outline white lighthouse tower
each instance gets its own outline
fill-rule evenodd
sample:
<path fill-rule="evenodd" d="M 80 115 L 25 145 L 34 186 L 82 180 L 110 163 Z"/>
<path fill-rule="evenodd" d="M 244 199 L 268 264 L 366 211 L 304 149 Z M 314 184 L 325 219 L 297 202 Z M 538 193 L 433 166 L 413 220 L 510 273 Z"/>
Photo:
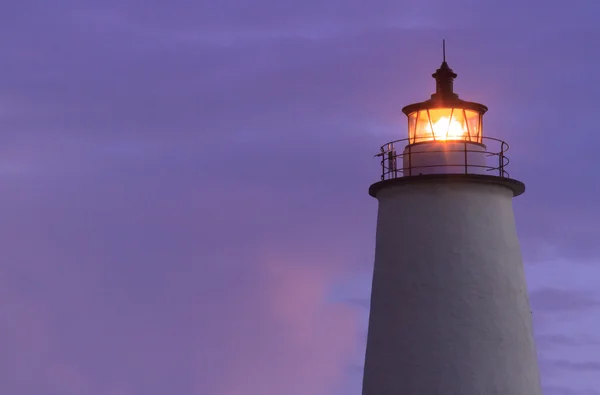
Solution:
<path fill-rule="evenodd" d="M 375 259 L 362 395 L 540 395 L 540 384 L 530 307 L 511 199 L 525 192 L 525 184 L 509 177 L 505 167 L 509 163 L 505 153 L 509 146 L 505 142 L 484 136 L 482 118 L 488 108 L 481 104 L 461 100 L 453 91 L 453 80 L 457 76 L 446 63 L 445 56 L 442 65 L 433 75 L 436 81 L 436 92 L 429 100 L 404 107 L 403 111 L 408 117 L 408 138 L 386 144 L 381 148 L 382 180 L 370 186 L 369 193 L 379 201 Z"/>

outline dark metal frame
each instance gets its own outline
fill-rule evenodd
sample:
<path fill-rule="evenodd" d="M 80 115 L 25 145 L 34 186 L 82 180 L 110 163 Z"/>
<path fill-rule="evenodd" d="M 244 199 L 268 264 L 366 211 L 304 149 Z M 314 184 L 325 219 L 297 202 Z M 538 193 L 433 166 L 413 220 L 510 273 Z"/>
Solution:
<path fill-rule="evenodd" d="M 505 141 L 489 137 L 481 137 L 484 143 L 489 144 L 476 144 L 478 146 L 485 146 L 485 151 L 469 149 L 469 146 L 474 143 L 464 140 L 431 141 L 430 144 L 436 144 L 442 147 L 438 150 L 432 150 L 416 152 L 412 152 L 411 146 L 425 144 L 422 142 L 411 144 L 405 144 L 410 142 L 409 138 L 397 140 L 387 143 L 380 148 L 381 152 L 375 155 L 375 157 L 382 157 L 381 162 L 382 170 L 381 181 L 385 180 L 408 176 L 413 176 L 418 169 L 437 167 L 459 167 L 465 170 L 457 169 L 456 174 L 469 174 L 469 168 L 475 167 L 484 169 L 489 172 L 498 172 L 492 175 L 508 179 L 509 175 L 505 168 L 510 163 L 510 159 L 505 155 L 509 148 L 509 146 Z M 460 164 L 454 165 L 446 164 L 419 166 L 413 166 L 413 156 L 417 155 L 434 153 L 437 152 L 464 152 L 464 164 Z M 484 154 L 488 157 L 498 156 L 498 166 L 485 166 L 474 164 L 468 164 L 468 152 Z M 443 149 L 444 143 L 464 143 L 463 149 Z M 398 154 L 396 150 L 397 143 L 402 143 L 402 150 L 408 147 L 408 152 Z M 402 166 L 398 167 L 398 160 L 403 164 L 404 157 L 408 157 L 408 165 L 406 169 Z M 497 149 L 489 150 L 488 145 L 497 146 Z"/>

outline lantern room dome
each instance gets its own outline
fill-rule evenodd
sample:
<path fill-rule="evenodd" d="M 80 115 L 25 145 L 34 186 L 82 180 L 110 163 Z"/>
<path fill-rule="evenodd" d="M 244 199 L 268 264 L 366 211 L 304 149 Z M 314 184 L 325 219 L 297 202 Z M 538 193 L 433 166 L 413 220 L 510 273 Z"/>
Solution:
<path fill-rule="evenodd" d="M 484 114 L 489 109 L 484 105 L 479 103 L 462 100 L 453 90 L 453 81 L 458 75 L 450 68 L 445 60 L 432 76 L 436 81 L 436 92 L 432 94 L 430 99 L 422 102 L 412 104 L 405 106 L 402 110 L 407 116 L 416 111 L 424 109 L 428 109 L 444 107 L 450 107 L 468 109 Z"/>

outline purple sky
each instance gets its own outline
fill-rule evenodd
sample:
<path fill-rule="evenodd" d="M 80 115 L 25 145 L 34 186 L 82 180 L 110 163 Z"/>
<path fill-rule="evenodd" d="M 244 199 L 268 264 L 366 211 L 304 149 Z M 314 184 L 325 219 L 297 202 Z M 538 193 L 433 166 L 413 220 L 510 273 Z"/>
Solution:
<path fill-rule="evenodd" d="M 427 99 L 435 88 L 431 74 L 440 65 L 440 39 L 446 38 L 449 65 L 459 74 L 454 86 L 462 98 L 488 104 L 484 134 L 507 140 L 511 146 L 511 175 L 527 183 L 527 193 L 514 201 L 531 294 L 545 395 L 594 395 L 600 387 L 600 245 L 598 238 L 600 179 L 600 140 L 596 119 L 600 102 L 600 3 L 596 0 L 545 1 L 346 0 L 286 2 L 271 0 L 184 0 L 22 1 L 0 5 L 0 90 L 2 213 L 0 219 L 0 393 L 15 395 L 308 395 L 360 395 L 377 203 L 367 193 L 368 186 L 378 179 L 380 169 L 374 155 L 382 143 L 406 136 L 406 119 L 400 110 L 404 105 Z"/>

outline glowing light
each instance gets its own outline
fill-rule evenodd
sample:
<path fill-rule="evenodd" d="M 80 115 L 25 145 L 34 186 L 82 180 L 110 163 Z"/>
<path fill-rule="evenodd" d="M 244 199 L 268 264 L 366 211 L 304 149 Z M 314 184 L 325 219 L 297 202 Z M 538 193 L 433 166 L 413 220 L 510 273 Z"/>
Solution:
<path fill-rule="evenodd" d="M 438 108 L 424 109 L 410 113 L 408 121 L 409 137 L 412 143 L 436 141 L 460 141 L 481 142 L 481 114 L 473 110 L 467 109 L 448 107 L 450 108 Z"/>
<path fill-rule="evenodd" d="M 468 132 L 465 124 L 457 121 L 454 117 L 450 118 L 442 115 L 437 121 L 433 123 L 433 131 L 431 124 L 427 123 L 424 128 L 425 132 L 431 136 L 428 140 L 463 140 L 467 136 Z"/>

